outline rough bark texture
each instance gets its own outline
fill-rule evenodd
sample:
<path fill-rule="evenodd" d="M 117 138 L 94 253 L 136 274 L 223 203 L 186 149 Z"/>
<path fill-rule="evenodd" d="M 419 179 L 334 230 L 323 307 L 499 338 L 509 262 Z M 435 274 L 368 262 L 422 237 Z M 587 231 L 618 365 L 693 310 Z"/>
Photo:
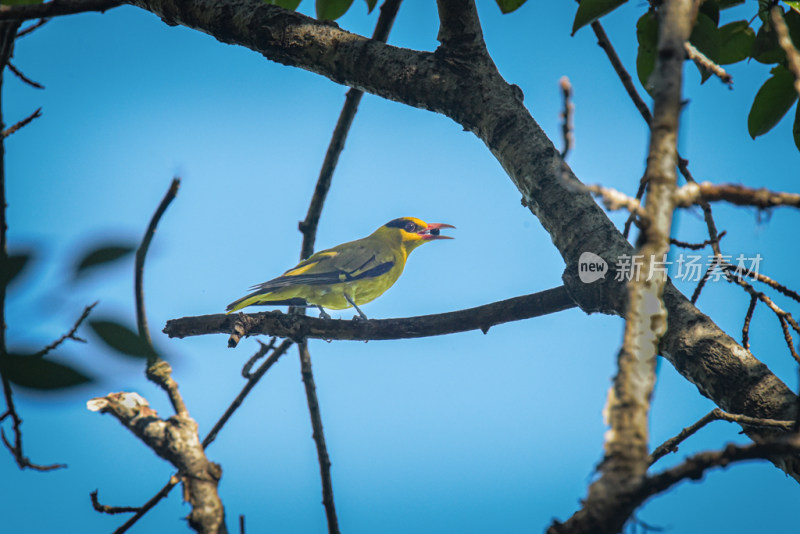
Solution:
<path fill-rule="evenodd" d="M 169 320 L 163 331 L 171 337 L 184 337 L 219 333 L 243 335 L 267 335 L 293 339 L 298 341 L 308 338 L 346 340 L 380 340 L 413 338 L 447 334 L 479 329 L 486 333 L 493 326 L 506 322 L 520 320 L 552 313 L 576 307 L 563 286 L 531 295 L 513 298 L 478 307 L 447 313 L 396 319 L 372 320 L 343 320 L 321 319 L 272 311 L 255 314 L 218 314 Z"/>
<path fill-rule="evenodd" d="M 339 29 L 335 24 L 322 22 L 254 0 L 129 0 L 131 4 L 153 12 L 169 24 L 180 24 L 208 33 L 223 42 L 245 46 L 274 61 L 312 71 L 332 80 L 385 98 L 446 115 L 479 137 L 492 151 L 522 195 L 523 203 L 537 216 L 565 260 L 566 268 L 563 278 L 573 299 L 588 313 L 599 312 L 621 315 L 625 312 L 625 285 L 610 279 L 586 285 L 577 278 L 577 262 L 582 251 L 595 252 L 612 265 L 621 254 L 631 254 L 632 248 L 588 193 L 580 188 L 577 179 L 523 104 L 521 91 L 502 78 L 487 55 L 463 56 L 443 45 L 434 53 L 413 51 L 376 42 Z M 685 299 L 674 287 L 667 285 L 664 299 L 669 312 L 668 329 L 661 343 L 661 351 L 679 371 L 723 409 L 777 419 L 795 419 L 796 405 L 795 395 L 763 365 Z M 797 460 L 792 458 L 791 465 L 780 466 L 797 478 Z M 754 439 L 765 433 L 761 430 L 748 430 Z"/>

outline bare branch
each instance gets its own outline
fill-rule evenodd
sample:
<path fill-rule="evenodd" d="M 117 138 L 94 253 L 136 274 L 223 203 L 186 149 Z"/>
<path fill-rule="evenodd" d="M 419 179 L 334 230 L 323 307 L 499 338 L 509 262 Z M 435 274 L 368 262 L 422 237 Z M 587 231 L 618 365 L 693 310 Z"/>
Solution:
<path fill-rule="evenodd" d="M 562 93 L 563 101 L 563 110 L 561 114 L 562 124 L 563 148 L 561 152 L 561 157 L 565 160 L 574 142 L 572 117 L 574 110 L 574 105 L 571 100 L 572 94 L 572 87 L 568 78 L 564 75 L 559 82 Z"/>
<path fill-rule="evenodd" d="M 713 184 L 709 182 L 699 183 L 693 182 L 680 187 L 675 194 L 675 201 L 678 207 L 688 207 L 699 202 L 701 199 L 710 202 L 725 201 L 735 205 L 752 206 L 762 209 L 780 206 L 786 206 L 800 208 L 800 194 L 781 192 L 775 192 L 762 188 L 756 189 L 737 184 Z"/>
<path fill-rule="evenodd" d="M 728 445 L 723 450 L 700 453 L 690 457 L 679 465 L 663 472 L 646 478 L 639 489 L 634 493 L 638 505 L 651 496 L 661 493 L 683 480 L 698 480 L 710 469 L 718 467 L 726 467 L 732 463 L 756 459 L 764 459 L 772 457 L 783 457 L 795 455 L 800 451 L 800 441 L 797 434 L 788 434 L 785 439 L 776 439 L 766 443 L 756 443 L 744 446 Z"/>
<path fill-rule="evenodd" d="M 136 393 L 120 392 L 87 401 L 87 408 L 91 411 L 111 414 L 159 456 L 168 461 L 176 468 L 186 491 L 186 497 L 192 506 L 192 511 L 187 518 L 191 527 L 200 532 L 226 532 L 224 521 L 224 509 L 216 491 L 222 472 L 220 466 L 208 460 L 198 437 L 197 423 L 189 417 L 178 415 L 165 420 L 158 417 L 156 411 L 151 408 L 146 400 Z"/>
<path fill-rule="evenodd" d="M 606 54 L 613 68 L 617 74 L 631 100 L 649 127 L 652 120 L 652 114 L 649 108 L 638 92 L 629 73 L 622 63 L 603 28 L 599 21 L 593 21 L 591 26 L 598 40 L 598 44 Z"/>
<path fill-rule="evenodd" d="M 126 513 L 133 513 L 141 511 L 141 507 L 136 507 L 120 506 L 122 507 L 105 505 L 100 503 L 98 497 L 98 490 L 93 490 L 90 494 L 92 505 L 95 511 L 111 515 Z"/>
<path fill-rule="evenodd" d="M 18 417 L 15 411 L 10 410 L 5 413 L 11 416 L 14 422 L 15 444 L 12 445 L 8 440 L 3 429 L 0 427 L 0 437 L 4 444 L 14 457 L 17 464 L 20 469 L 28 468 L 38 471 L 49 471 L 68 467 L 66 464 L 54 464 L 44 465 L 32 463 L 22 452 L 22 436 L 20 426 L 23 420 Z"/>
<path fill-rule="evenodd" d="M 701 243 L 690 243 L 682 241 L 672 238 L 670 238 L 670 244 L 683 248 L 694 250 L 700 250 L 704 248 L 709 245 L 713 245 L 714 243 L 718 243 L 721 238 L 726 234 L 725 230 L 718 235 L 716 239 L 711 239 L 705 240 Z"/>
<path fill-rule="evenodd" d="M 142 506 L 138 510 L 135 515 L 128 519 L 125 523 L 115 530 L 113 534 L 122 534 L 128 530 L 144 515 L 170 493 L 171 491 L 180 481 L 177 475 L 173 475 L 167 483 L 162 487 L 160 491 L 156 494 Z"/>
<path fill-rule="evenodd" d="M 37 22 L 28 26 L 20 31 L 16 34 L 16 38 L 18 39 L 25 36 L 30 34 L 41 27 L 51 19 L 43 18 Z"/>
<path fill-rule="evenodd" d="M 302 379 L 304 384 L 312 427 L 312 436 L 316 446 L 322 484 L 323 503 L 326 513 L 329 534 L 338 534 L 339 529 L 333 496 L 332 481 L 330 471 L 331 465 L 324 436 L 320 409 L 318 401 L 310 356 L 307 346 L 307 341 L 302 341 L 299 346 Z"/>
<path fill-rule="evenodd" d="M 615 211 L 623 209 L 627 210 L 633 215 L 641 217 L 645 217 L 645 209 L 641 204 L 640 199 L 631 197 L 613 188 L 602 186 L 598 184 L 586 185 L 585 189 L 595 195 L 602 199 L 604 207 L 611 211 Z"/>
<path fill-rule="evenodd" d="M 16 408 L 13 396 L 12 384 L 0 364 L 0 376 L 6 408 L 0 417 L 0 421 L 10 417 L 12 421 L 14 436 L 13 446 L 6 437 L 4 430 L 0 428 L 0 437 L 13 456 L 20 469 L 28 468 L 41 471 L 47 471 L 67 466 L 63 464 L 41 465 L 34 463 L 24 455 L 21 426 L 23 421 Z M 0 265 L 6 265 L 8 261 L 7 231 L 8 227 L 6 210 L 7 206 L 5 179 L 5 159 L 4 136 L 0 136 Z M 20 22 L 0 22 L 0 86 L 4 69 L 12 54 L 13 48 Z M 0 360 L 6 357 L 8 353 L 6 343 L 6 318 L 5 309 L 7 288 L 5 284 L 0 284 Z M 0 130 L 3 129 L 2 105 L 0 101 Z"/>
<path fill-rule="evenodd" d="M 19 121 L 10 127 L 2 131 L 0 135 L 3 139 L 8 137 L 20 129 L 26 126 L 35 119 L 41 117 L 41 107 L 40 107 L 27 117 Z"/>
<path fill-rule="evenodd" d="M 14 20 L 21 21 L 40 18 L 49 18 L 57 16 L 74 14 L 93 11 L 98 11 L 103 12 L 107 10 L 121 5 L 121 2 L 114 0 L 54 0 L 49 2 L 38 4 L 12 6 L 6 5 L 0 5 L 0 20 Z"/>
<path fill-rule="evenodd" d="M 180 178 L 173 178 L 170 187 L 153 215 L 139 247 L 136 252 L 134 271 L 134 289 L 136 301 L 136 311 L 139 336 L 145 341 L 150 349 L 146 374 L 147 378 L 162 388 L 167 394 L 177 415 L 189 419 L 189 414 L 181 395 L 177 383 L 171 378 L 171 367 L 158 356 L 153 346 L 147 322 L 144 300 L 143 280 L 144 272 L 144 264 L 149 246 L 161 218 L 168 207 L 177 194 L 180 184 Z"/>
<path fill-rule="evenodd" d="M 795 79 L 794 84 L 795 90 L 800 96 L 800 53 L 797 49 L 795 43 L 793 43 L 788 28 L 784 19 L 782 8 L 775 4 L 770 10 L 770 17 L 778 37 L 778 43 L 785 53 L 789 70 L 794 74 Z"/>
<path fill-rule="evenodd" d="M 749 331 L 750 325 L 755 308 L 759 298 L 755 295 L 751 295 L 750 302 L 746 313 L 742 330 L 742 345 L 745 349 L 750 350 L 749 335 Z"/>
<path fill-rule="evenodd" d="M 261 344 L 261 347 L 253 358 L 262 356 L 271 350 L 273 351 L 269 356 L 259 367 L 256 371 L 248 376 L 246 384 L 212 428 L 202 442 L 204 448 L 206 448 L 215 440 L 217 435 L 233 414 L 241 405 L 250 392 L 265 374 L 278 360 L 282 356 L 288 351 L 292 344 L 291 340 L 285 340 L 276 349 L 273 344 L 267 345 Z"/>
<path fill-rule="evenodd" d="M 685 44 L 685 48 L 688 58 L 696 63 L 698 66 L 703 68 L 715 75 L 730 88 L 732 88 L 733 82 L 732 76 L 726 72 L 724 68 L 719 65 L 706 56 L 688 41 Z"/>
<path fill-rule="evenodd" d="M 45 87 L 37 82 L 31 79 L 26 76 L 18 69 L 12 64 L 8 61 L 7 66 L 11 72 L 17 76 L 21 80 L 25 83 L 35 88 L 40 89 L 44 89 Z"/>
<path fill-rule="evenodd" d="M 69 331 L 58 339 L 35 354 L 31 357 L 42 357 L 44 356 L 56 348 L 67 339 L 71 339 L 85 344 L 85 340 L 76 336 L 76 332 L 82 323 L 88 316 L 92 310 L 98 303 L 97 301 L 86 307 L 81 315 Z"/>
<path fill-rule="evenodd" d="M 152 340 L 149 331 L 145 310 L 143 284 L 144 261 L 157 226 L 161 218 L 168 207 L 177 194 L 180 184 L 180 179 L 176 177 L 172 181 L 168 190 L 152 217 L 141 243 L 136 252 L 135 271 L 135 290 L 137 322 L 139 334 L 148 344 L 152 349 Z M 150 363 L 154 362 L 152 357 Z"/>
<path fill-rule="evenodd" d="M 679 434 L 666 441 L 657 447 L 650 456 L 649 464 L 652 465 L 661 458 L 670 453 L 674 453 L 678 451 L 678 445 L 702 428 L 711 422 L 719 420 L 738 423 L 744 426 L 761 427 L 771 427 L 780 429 L 789 432 L 792 428 L 794 421 L 784 421 L 769 419 L 761 419 L 738 414 L 731 414 L 717 408 L 715 408 L 692 425 L 683 429 Z"/>
<path fill-rule="evenodd" d="M 549 314 L 576 307 L 564 287 L 560 286 L 540 293 L 509 299 L 478 307 L 454 312 L 398 319 L 370 320 L 351 321 L 294 316 L 277 311 L 236 315 L 218 314 L 169 320 L 163 330 L 168 336 L 181 338 L 195 335 L 226 334 L 239 330 L 245 335 L 273 335 L 297 340 L 306 338 L 349 340 L 380 340 L 425 337 L 479 329 L 485 332 L 497 324 Z"/>

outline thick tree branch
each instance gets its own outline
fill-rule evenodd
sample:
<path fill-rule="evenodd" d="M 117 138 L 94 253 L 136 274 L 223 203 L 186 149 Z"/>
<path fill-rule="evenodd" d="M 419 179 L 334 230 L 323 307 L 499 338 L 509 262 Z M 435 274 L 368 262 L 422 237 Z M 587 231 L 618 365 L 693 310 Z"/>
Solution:
<path fill-rule="evenodd" d="M 486 333 L 492 326 L 507 322 L 535 317 L 572 308 L 576 306 L 563 286 L 534 294 L 505 300 L 486 305 L 454 312 L 398 319 L 368 320 L 345 320 L 323 319 L 285 314 L 278 311 L 233 315 L 220 314 L 169 320 L 163 330 L 168 336 L 181 338 L 190 336 L 220 333 L 229 334 L 237 330 L 237 324 L 241 324 L 244 335 L 271 335 L 298 340 L 312 338 L 332 340 L 381 340 L 414 338 L 441 335 L 479 329 Z"/>
<path fill-rule="evenodd" d="M 636 252 L 643 257 L 642 271 L 648 275 L 635 277 L 628 283 L 628 301 L 624 339 L 618 358 L 618 372 L 609 393 L 605 411 L 610 428 L 606 435 L 604 460 L 600 467 L 601 477 L 590 486 L 588 498 L 583 508 L 570 518 L 564 526 L 563 532 L 618 532 L 635 509 L 622 504 L 620 497 L 641 483 L 649 465 L 648 435 L 650 399 L 655 381 L 655 364 L 661 338 L 667 329 L 667 312 L 662 296 L 667 280 L 665 259 L 668 252 L 677 176 L 677 137 L 680 112 L 684 45 L 693 27 L 696 7 L 691 0 L 668 0 L 661 6 L 657 57 L 652 79 L 654 101 L 650 141 L 645 179 L 648 185 L 648 193 L 642 215 L 644 241 Z"/>
<path fill-rule="evenodd" d="M 87 408 L 91 411 L 111 414 L 122 424 L 157 454 L 177 468 L 181 481 L 186 489 L 186 497 L 192 506 L 192 511 L 188 517 L 189 523 L 197 532 L 208 533 L 225 533 L 224 510 L 217 494 L 217 488 L 221 474 L 221 468 L 215 463 L 208 461 L 198 437 L 197 425 L 191 418 L 177 416 L 164 420 L 151 408 L 145 399 L 135 393 L 120 392 L 87 401 Z"/>
<path fill-rule="evenodd" d="M 160 15 L 167 23 L 180 24 L 203 31 L 224 42 L 248 47 L 272 60 L 316 72 L 333 80 L 392 100 L 444 114 L 478 136 L 494 154 L 520 192 L 525 205 L 537 216 L 565 260 L 564 281 L 571 295 L 584 311 L 623 314 L 625 309 L 625 286 L 611 279 L 583 285 L 578 276 L 578 259 L 584 251 L 594 252 L 613 265 L 620 256 L 632 254 L 633 249 L 587 192 L 569 186 L 577 180 L 563 163 L 555 147 L 523 106 L 519 91 L 504 81 L 492 64 L 455 65 L 431 53 L 413 51 L 382 44 L 343 31 L 329 23 L 325 23 L 252 0 L 243 0 L 223 6 L 210 0 L 130 0 L 134 4 Z M 726 411 L 764 418 L 795 419 L 796 397 L 779 379 L 696 308 L 676 289 L 668 284 L 663 294 L 669 314 L 668 330 L 661 342 L 662 354 L 705 395 Z M 775 462 L 792 475 L 798 474 L 794 460 L 789 464 L 782 457 Z M 766 437 L 770 432 L 748 431 L 752 437 Z"/>

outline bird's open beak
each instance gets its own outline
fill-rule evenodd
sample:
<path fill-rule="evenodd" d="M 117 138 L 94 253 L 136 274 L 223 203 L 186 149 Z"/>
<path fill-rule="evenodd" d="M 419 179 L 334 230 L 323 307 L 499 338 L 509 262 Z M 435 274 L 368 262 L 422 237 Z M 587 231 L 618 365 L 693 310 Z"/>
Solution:
<path fill-rule="evenodd" d="M 445 239 L 453 239 L 453 237 L 442 235 L 440 235 L 440 230 L 444 228 L 456 228 L 453 226 L 448 224 L 442 223 L 428 223 L 426 228 L 419 231 L 418 234 L 421 238 L 426 240 Z"/>

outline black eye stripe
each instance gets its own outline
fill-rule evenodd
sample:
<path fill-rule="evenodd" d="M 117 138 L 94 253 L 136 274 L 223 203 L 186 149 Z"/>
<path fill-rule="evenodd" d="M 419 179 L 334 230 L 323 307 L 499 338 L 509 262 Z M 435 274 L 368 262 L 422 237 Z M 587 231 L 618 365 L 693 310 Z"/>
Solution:
<path fill-rule="evenodd" d="M 390 228 L 396 228 L 403 229 L 408 232 L 417 232 L 419 227 L 412 221 L 405 218 L 400 218 L 393 220 L 386 224 L 385 227 Z"/>
<path fill-rule="evenodd" d="M 402 218 L 398 218 L 398 219 L 393 220 L 386 224 L 385 226 L 388 228 L 403 228 L 407 222 L 406 219 Z"/>

